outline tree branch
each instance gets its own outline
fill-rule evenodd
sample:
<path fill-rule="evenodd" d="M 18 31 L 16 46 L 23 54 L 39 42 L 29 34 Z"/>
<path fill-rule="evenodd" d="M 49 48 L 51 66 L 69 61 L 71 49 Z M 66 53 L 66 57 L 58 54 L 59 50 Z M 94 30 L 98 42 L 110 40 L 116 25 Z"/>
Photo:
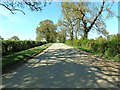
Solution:
<path fill-rule="evenodd" d="M 14 11 L 19 11 L 22 12 L 25 16 L 25 12 L 21 11 L 23 10 L 18 9 L 14 9 Z"/>
<path fill-rule="evenodd" d="M 23 13 L 25 16 L 25 14 L 22 10 L 18 9 L 11 9 L 5 5 L 0 3 L 0 5 L 4 7 L 9 10 L 12 14 L 15 14 L 14 11 L 19 11 Z"/>
<path fill-rule="evenodd" d="M 101 14 L 103 10 L 105 2 L 106 1 L 103 1 L 100 11 L 99 11 L 97 16 L 95 18 L 91 24 L 88 28 L 88 31 L 91 29 L 95 22 Z"/>
<path fill-rule="evenodd" d="M 9 10 L 12 14 L 15 14 L 10 8 L 5 5 L 0 3 L 0 5 L 4 7 Z"/>

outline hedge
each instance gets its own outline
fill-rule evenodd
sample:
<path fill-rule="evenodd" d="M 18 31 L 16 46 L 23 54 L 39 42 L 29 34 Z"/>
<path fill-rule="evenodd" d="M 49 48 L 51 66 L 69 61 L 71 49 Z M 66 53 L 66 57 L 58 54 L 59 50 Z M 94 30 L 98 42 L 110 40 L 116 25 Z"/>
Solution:
<path fill-rule="evenodd" d="M 74 40 L 73 41 L 67 40 L 65 43 L 68 45 L 76 46 L 82 48 L 90 50 L 93 52 L 95 52 L 99 53 L 104 56 L 107 57 L 116 58 L 120 58 L 120 34 L 116 34 L 118 35 L 113 35 L 111 39 L 109 40 L 104 38 L 100 38 L 95 40 L 86 39 L 82 40 L 84 39 L 82 38 L 79 40 L 78 41 Z"/>
<path fill-rule="evenodd" d="M 12 54 L 16 52 L 24 50 L 38 46 L 45 44 L 47 43 L 45 42 L 31 41 L 27 40 L 23 41 L 19 41 L 9 40 L 3 40 L 2 43 L 2 54 L 3 56 L 6 55 Z"/>
<path fill-rule="evenodd" d="M 31 58 L 35 55 L 36 55 L 41 52 L 45 49 L 52 45 L 53 44 L 50 43 L 46 44 L 36 47 L 25 50 L 18 52 L 15 53 L 10 55 L 4 56 L 2 59 L 2 71 L 4 72 L 14 66 L 18 64 L 16 63 L 23 62 L 24 62 L 30 58 Z"/>

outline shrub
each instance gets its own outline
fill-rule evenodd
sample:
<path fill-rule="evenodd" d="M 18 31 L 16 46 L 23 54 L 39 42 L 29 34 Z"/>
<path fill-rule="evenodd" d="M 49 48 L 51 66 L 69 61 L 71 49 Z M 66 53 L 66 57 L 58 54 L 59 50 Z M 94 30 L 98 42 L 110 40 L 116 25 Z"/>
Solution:
<path fill-rule="evenodd" d="M 92 50 L 94 52 L 96 52 L 101 53 L 101 54 L 106 56 L 107 57 L 114 57 L 112 58 L 116 57 L 120 58 L 120 34 L 116 34 L 118 35 L 110 35 L 112 36 L 108 39 L 102 38 L 104 37 L 99 37 L 98 39 L 94 40 L 85 39 L 81 38 L 80 40 L 73 40 L 73 44 L 72 41 L 68 40 L 65 42 L 66 44 L 71 45 L 78 46 L 82 48 Z"/>
<path fill-rule="evenodd" d="M 46 43 L 46 42 L 30 41 L 27 40 L 23 41 L 19 41 L 7 40 L 3 40 L 2 43 L 2 55 L 5 56 L 3 55 L 8 55 L 16 52 L 28 49 L 34 47 L 42 45 Z"/>
<path fill-rule="evenodd" d="M 72 41 L 71 40 L 67 40 L 66 39 L 65 44 L 70 45 L 72 45 Z"/>

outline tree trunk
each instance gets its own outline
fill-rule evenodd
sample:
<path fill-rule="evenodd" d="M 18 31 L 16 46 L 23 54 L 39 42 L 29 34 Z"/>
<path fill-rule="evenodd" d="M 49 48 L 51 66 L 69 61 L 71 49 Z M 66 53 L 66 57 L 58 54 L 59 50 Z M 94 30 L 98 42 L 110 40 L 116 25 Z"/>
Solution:
<path fill-rule="evenodd" d="M 71 30 L 70 35 L 71 45 L 73 45 L 73 30 Z"/>
<path fill-rule="evenodd" d="M 86 30 L 84 30 L 84 34 L 83 38 L 86 39 L 88 38 L 88 31 Z"/>
<path fill-rule="evenodd" d="M 46 40 L 49 44 L 50 42 L 50 37 L 48 36 L 47 35 Z"/>
<path fill-rule="evenodd" d="M 73 30 L 71 30 L 70 35 L 71 42 L 73 39 Z"/>
<path fill-rule="evenodd" d="M 77 30 L 75 33 L 75 39 L 78 40 L 77 34 Z"/>

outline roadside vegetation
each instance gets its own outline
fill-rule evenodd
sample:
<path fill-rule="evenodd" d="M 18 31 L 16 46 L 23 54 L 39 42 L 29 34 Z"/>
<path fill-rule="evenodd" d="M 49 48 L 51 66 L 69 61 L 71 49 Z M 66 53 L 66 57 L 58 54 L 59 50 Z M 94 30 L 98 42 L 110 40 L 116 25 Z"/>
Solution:
<path fill-rule="evenodd" d="M 60 42 L 79 48 L 79 49 L 87 51 L 92 53 L 97 54 L 100 56 L 103 56 L 109 59 L 120 61 L 120 47 L 119 49 L 120 43 L 120 34 L 112 35 L 111 36 L 107 30 L 106 31 L 106 26 L 105 22 L 106 20 L 115 16 L 114 12 L 111 7 L 112 7 L 113 3 L 114 2 L 109 3 L 109 4 L 105 1 L 104 1 L 100 3 L 82 2 L 73 2 L 61 3 L 62 12 L 63 18 L 58 21 L 59 32 L 58 33 L 59 38 L 58 38 Z M 93 37 L 95 32 L 99 33 L 97 39 L 89 39 L 88 36 L 90 31 L 92 31 L 93 35 Z"/>
<path fill-rule="evenodd" d="M 16 39 L 11 39 L 9 40 L 2 40 L 2 54 L 3 56 L 12 54 L 16 52 L 23 51 L 21 50 L 26 50 L 30 48 L 31 48 L 45 44 L 47 43 L 45 42 L 41 42 L 30 40 L 24 40 L 24 41 Z"/>
<path fill-rule="evenodd" d="M 100 55 L 98 56 L 103 56 L 108 59 L 112 60 L 116 60 L 120 62 L 120 47 L 119 49 L 120 43 L 120 34 L 116 34 L 118 35 L 111 35 L 106 38 L 100 37 L 99 36 L 96 40 L 90 39 L 86 39 L 85 41 L 82 37 L 80 40 L 76 40 L 70 41 L 72 40 L 66 40 L 65 43 L 66 44 L 80 49 L 81 50 L 95 54 Z"/>
<path fill-rule="evenodd" d="M 13 53 L 15 54 L 7 55 L 2 57 L 2 68 L 3 70 L 8 68 L 14 65 L 19 62 L 27 59 L 28 57 L 28 59 L 33 56 L 40 53 L 41 52 L 45 49 L 49 47 L 51 44 L 52 43 L 47 43 L 49 44 L 46 44 L 36 47 L 25 50 L 19 52 Z"/>

